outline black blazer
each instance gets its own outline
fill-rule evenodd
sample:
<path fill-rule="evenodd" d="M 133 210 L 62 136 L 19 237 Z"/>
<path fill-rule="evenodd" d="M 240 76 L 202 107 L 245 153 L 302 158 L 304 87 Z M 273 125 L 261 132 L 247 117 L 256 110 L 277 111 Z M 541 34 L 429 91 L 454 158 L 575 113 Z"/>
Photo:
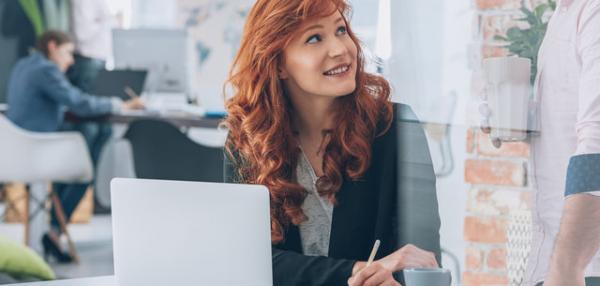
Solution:
<path fill-rule="evenodd" d="M 435 188 L 435 177 L 424 132 L 409 106 L 396 104 L 394 108 L 394 119 L 391 127 L 384 135 L 374 139 L 371 165 L 365 174 L 363 180 L 355 182 L 345 179 L 340 190 L 337 194 L 337 203 L 334 207 L 328 257 L 303 256 L 298 226 L 292 225 L 285 230 L 285 241 L 272 247 L 273 271 L 274 285 L 346 285 L 355 261 L 367 261 L 375 239 L 381 239 L 381 245 L 376 259 L 384 257 L 407 243 L 411 243 L 435 253 L 439 264 L 440 260 L 439 229 L 440 223 Z M 224 168 L 225 182 L 237 182 L 236 158 L 229 158 L 226 154 Z"/>

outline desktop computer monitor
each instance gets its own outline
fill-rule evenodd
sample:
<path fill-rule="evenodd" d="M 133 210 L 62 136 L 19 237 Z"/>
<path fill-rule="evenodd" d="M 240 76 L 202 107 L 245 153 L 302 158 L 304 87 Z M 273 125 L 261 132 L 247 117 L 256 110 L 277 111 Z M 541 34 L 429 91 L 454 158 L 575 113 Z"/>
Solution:
<path fill-rule="evenodd" d="M 182 29 L 113 29 L 113 38 L 114 62 L 116 69 L 140 69 L 149 71 L 144 91 L 155 93 L 180 93 L 189 95 L 192 90 L 191 85 L 194 65 L 191 59 L 191 42 L 186 31 Z"/>

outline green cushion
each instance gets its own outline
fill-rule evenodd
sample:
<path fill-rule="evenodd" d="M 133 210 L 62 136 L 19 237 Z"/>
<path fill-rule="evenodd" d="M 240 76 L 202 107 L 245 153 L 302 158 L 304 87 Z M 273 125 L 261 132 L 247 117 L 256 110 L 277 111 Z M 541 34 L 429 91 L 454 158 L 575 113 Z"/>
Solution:
<path fill-rule="evenodd" d="M 44 280 L 52 280 L 56 278 L 54 272 L 44 260 L 32 250 L 22 244 L 13 241 L 5 237 L 0 235 L 0 272 L 4 272 L 16 277 L 32 277 Z"/>

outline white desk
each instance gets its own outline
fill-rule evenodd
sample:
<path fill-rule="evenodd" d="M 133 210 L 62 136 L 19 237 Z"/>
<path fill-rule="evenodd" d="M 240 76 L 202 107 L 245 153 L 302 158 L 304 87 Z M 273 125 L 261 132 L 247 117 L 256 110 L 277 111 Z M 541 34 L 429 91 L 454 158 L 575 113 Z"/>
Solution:
<path fill-rule="evenodd" d="M 114 276 L 103 276 L 101 277 L 86 278 L 78 279 L 60 280 L 41 282 L 28 283 L 10 284 L 16 286 L 117 286 L 115 281 Z"/>

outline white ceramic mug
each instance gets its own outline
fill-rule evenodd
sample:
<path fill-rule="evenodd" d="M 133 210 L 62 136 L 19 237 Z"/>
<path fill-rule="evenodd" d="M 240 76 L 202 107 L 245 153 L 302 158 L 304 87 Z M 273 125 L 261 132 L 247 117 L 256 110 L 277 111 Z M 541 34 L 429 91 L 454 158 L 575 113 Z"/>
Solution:
<path fill-rule="evenodd" d="M 451 274 L 449 270 L 440 268 L 408 268 L 403 271 L 406 286 L 451 286 Z"/>
<path fill-rule="evenodd" d="M 526 58 L 514 57 L 497 57 L 495 58 L 488 58 L 483 60 L 483 71 L 486 88 L 485 97 L 489 110 L 489 122 L 492 129 L 491 134 L 491 138 L 497 138 L 503 141 L 518 141 L 523 140 L 527 137 L 529 105 L 531 93 L 530 74 L 531 76 L 531 60 Z"/>

